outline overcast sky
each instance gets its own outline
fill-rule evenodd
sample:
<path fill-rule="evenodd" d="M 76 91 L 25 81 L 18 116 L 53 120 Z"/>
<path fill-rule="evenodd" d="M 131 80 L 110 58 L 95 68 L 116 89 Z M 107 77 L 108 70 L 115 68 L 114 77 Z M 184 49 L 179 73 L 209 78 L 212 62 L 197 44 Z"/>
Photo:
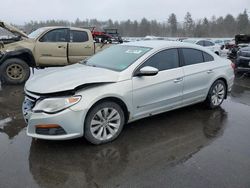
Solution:
<path fill-rule="evenodd" d="M 182 21 L 187 11 L 189 11 L 195 20 L 201 18 L 205 17 L 211 18 L 213 14 L 217 17 L 224 16 L 229 13 L 235 16 L 247 9 L 249 16 L 250 14 L 250 0 L 142 0 L 87 0 L 2 0 L 0 7 L 0 20 L 16 24 L 22 24 L 31 20 L 63 19 L 64 20 L 75 21 L 77 17 L 82 20 L 96 18 L 99 20 L 106 20 L 110 18 L 114 20 L 125 20 L 129 19 L 134 20 L 139 20 L 145 17 L 150 20 L 155 19 L 159 21 L 163 21 L 166 20 L 170 13 L 176 13 L 178 21 Z"/>

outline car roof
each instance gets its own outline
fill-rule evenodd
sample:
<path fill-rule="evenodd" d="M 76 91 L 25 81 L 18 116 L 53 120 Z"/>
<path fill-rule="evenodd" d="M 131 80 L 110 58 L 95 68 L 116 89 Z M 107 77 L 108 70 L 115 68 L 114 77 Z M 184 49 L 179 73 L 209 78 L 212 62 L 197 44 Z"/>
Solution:
<path fill-rule="evenodd" d="M 147 47 L 151 48 L 156 49 L 175 47 L 183 47 L 201 49 L 200 46 L 199 46 L 195 44 L 189 43 L 177 41 L 172 41 L 156 40 L 147 40 L 145 41 L 140 41 L 124 43 L 121 45 L 134 46 L 143 47 Z"/>
<path fill-rule="evenodd" d="M 49 26 L 47 27 L 41 27 L 42 29 L 47 30 L 57 29 L 61 29 L 65 28 L 75 30 L 84 30 L 85 31 L 90 29 L 87 29 L 75 27 L 60 26 Z"/>

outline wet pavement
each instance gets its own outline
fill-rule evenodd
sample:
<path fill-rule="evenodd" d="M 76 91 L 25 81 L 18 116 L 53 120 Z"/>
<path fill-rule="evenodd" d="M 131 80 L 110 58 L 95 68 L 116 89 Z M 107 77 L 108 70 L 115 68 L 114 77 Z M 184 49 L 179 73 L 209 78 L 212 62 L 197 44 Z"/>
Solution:
<path fill-rule="evenodd" d="M 235 78 L 235 83 L 231 94 L 221 107 L 215 110 L 207 110 L 201 105 L 195 105 L 141 120 L 127 125 L 118 139 L 111 143 L 99 146 L 90 145 L 83 138 L 67 141 L 50 141 L 36 140 L 26 136 L 26 127 L 21 112 L 21 104 L 23 100 L 23 86 L 10 86 L 0 87 L 0 187 L 6 188 L 11 187 L 147 187 L 215 187 L 240 188 L 250 187 L 250 77 Z"/>

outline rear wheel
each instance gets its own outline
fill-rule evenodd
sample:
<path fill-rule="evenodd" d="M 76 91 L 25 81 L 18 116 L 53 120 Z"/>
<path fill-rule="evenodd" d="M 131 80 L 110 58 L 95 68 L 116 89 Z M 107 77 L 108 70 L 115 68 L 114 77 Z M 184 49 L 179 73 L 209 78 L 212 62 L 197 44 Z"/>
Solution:
<path fill-rule="evenodd" d="M 27 63 L 24 61 L 20 59 L 16 58 L 10 58 L 12 59 L 8 59 L 1 65 L 0 70 L 0 72 L 2 76 L 2 81 L 7 84 L 21 84 L 25 82 L 29 78 L 30 74 L 30 69 Z"/>
<path fill-rule="evenodd" d="M 121 132 L 125 122 L 125 118 L 124 113 L 121 107 L 117 104 L 113 102 L 102 102 L 93 107 L 88 114 L 86 118 L 85 125 L 85 138 L 90 142 L 94 144 L 101 144 L 109 142 L 117 138 L 120 133 Z"/>
<path fill-rule="evenodd" d="M 207 106 L 212 109 L 217 107 L 221 105 L 225 98 L 226 94 L 226 86 L 224 82 L 225 81 L 219 80 L 218 80 L 214 82 L 209 91 L 206 101 Z"/>

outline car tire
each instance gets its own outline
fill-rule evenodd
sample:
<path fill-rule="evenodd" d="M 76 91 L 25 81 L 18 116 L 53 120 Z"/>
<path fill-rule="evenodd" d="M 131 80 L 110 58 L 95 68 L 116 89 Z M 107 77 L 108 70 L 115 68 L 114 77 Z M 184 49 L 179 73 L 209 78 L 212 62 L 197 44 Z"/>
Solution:
<path fill-rule="evenodd" d="M 16 58 L 10 58 L 12 59 L 8 59 L 0 66 L 1 79 L 3 82 L 4 83 L 13 85 L 22 84 L 26 81 L 27 81 L 30 75 L 30 68 L 26 62 L 20 59 Z"/>
<path fill-rule="evenodd" d="M 211 87 L 207 96 L 205 103 L 206 104 L 208 108 L 212 109 L 216 108 L 220 106 L 224 100 L 226 95 L 226 86 L 224 82 L 225 81 L 220 80 L 216 80 Z"/>
<path fill-rule="evenodd" d="M 102 144 L 112 141 L 117 138 L 120 133 L 122 130 L 125 123 L 125 117 L 124 112 L 120 106 L 117 103 L 109 101 L 105 101 L 105 102 L 98 103 L 98 104 L 91 108 L 87 115 L 84 126 L 84 136 L 86 140 L 95 145 Z"/>

